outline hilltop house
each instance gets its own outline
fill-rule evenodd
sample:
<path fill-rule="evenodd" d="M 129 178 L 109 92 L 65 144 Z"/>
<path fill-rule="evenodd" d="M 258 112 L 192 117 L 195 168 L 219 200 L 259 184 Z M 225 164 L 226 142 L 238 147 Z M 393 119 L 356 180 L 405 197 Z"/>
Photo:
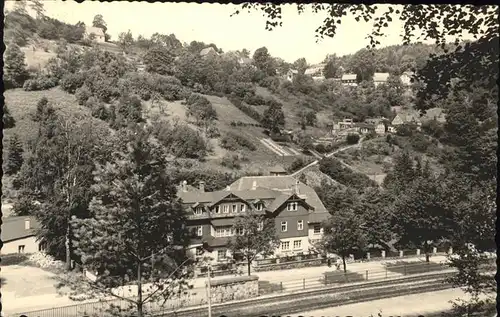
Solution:
<path fill-rule="evenodd" d="M 203 57 L 213 56 L 217 56 L 220 54 L 211 46 L 205 48 L 200 51 L 200 56 Z"/>
<path fill-rule="evenodd" d="M 236 234 L 232 227 L 237 216 L 242 215 L 251 210 L 257 214 L 274 220 L 277 234 L 282 242 L 274 254 L 281 255 L 307 254 L 315 252 L 312 243 L 322 237 L 321 222 L 328 218 L 329 214 L 314 190 L 290 176 L 257 176 L 253 177 L 243 177 L 228 186 L 225 190 L 210 192 L 205 192 L 203 182 L 197 191 L 189 191 L 184 181 L 181 185 L 178 196 L 188 211 L 188 226 L 197 237 L 192 243 L 192 256 L 208 255 L 216 262 L 224 262 L 231 256 L 227 246 L 231 238 Z M 206 243 L 213 249 L 210 253 L 201 249 L 202 243 Z"/>
<path fill-rule="evenodd" d="M 19 216 L 17 217 L 8 217 L 2 218 L 1 238 L 3 243 L 3 246 L 1 250 L 1 254 L 24 253 L 33 253 L 44 250 L 43 244 L 39 242 L 36 236 L 36 230 L 40 228 L 40 224 L 32 217 L 27 217 Z"/>
<path fill-rule="evenodd" d="M 411 85 L 411 79 L 414 75 L 414 73 L 412 72 L 406 71 L 408 72 L 404 72 L 400 77 L 401 81 L 403 84 L 403 85 L 407 86 Z"/>
<path fill-rule="evenodd" d="M 320 81 L 325 79 L 325 78 L 323 74 L 323 70 L 325 66 L 325 64 L 320 64 L 312 66 L 305 70 L 304 74 L 308 76 L 311 76 L 314 81 Z"/>
<path fill-rule="evenodd" d="M 297 77 L 298 71 L 293 69 L 289 69 L 286 73 L 285 75 L 285 79 L 289 81 L 290 82 L 292 82 L 294 79 L 296 75 Z"/>
<path fill-rule="evenodd" d="M 375 86 L 377 86 L 381 84 L 385 84 L 387 81 L 389 77 L 389 73 L 374 73 L 373 80 Z"/>
<path fill-rule="evenodd" d="M 346 86 L 357 86 L 357 75 L 355 74 L 343 74 L 341 80 L 342 84 Z"/>
<path fill-rule="evenodd" d="M 389 132 L 393 132 L 393 133 L 397 131 L 397 127 L 403 124 L 413 124 L 417 126 L 417 130 L 420 130 L 420 127 L 422 124 L 418 111 L 412 110 L 402 110 L 402 111 L 398 113 L 392 121 L 391 123 L 391 127 L 389 128 Z"/>
<path fill-rule="evenodd" d="M 104 32 L 102 28 L 90 26 L 86 26 L 84 36 L 85 39 L 95 41 L 99 43 L 104 43 L 105 41 L 105 36 Z"/>

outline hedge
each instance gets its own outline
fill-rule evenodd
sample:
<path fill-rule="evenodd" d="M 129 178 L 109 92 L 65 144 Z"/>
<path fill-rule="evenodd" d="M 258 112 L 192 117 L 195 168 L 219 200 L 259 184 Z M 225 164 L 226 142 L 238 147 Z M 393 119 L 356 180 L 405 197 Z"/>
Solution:
<path fill-rule="evenodd" d="M 322 260 L 323 259 L 314 259 L 312 260 L 308 260 L 289 262 L 280 263 L 267 265 L 259 266 L 254 267 L 254 271 L 258 272 L 267 271 L 283 270 L 307 267 L 315 266 L 319 266 L 323 265 Z"/>
<path fill-rule="evenodd" d="M 28 260 L 28 255 L 26 254 L 19 254 L 15 253 L 17 254 L 10 254 L 2 255 L 1 260 L 1 265 L 4 266 L 13 265 L 17 265 L 22 263 Z"/>

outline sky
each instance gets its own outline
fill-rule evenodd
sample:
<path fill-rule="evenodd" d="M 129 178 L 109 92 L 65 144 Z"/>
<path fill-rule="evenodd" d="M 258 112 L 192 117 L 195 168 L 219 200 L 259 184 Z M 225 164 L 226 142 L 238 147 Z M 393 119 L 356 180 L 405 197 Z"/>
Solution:
<path fill-rule="evenodd" d="M 130 29 L 135 39 L 139 34 L 148 37 L 157 32 L 163 34 L 174 34 L 182 42 L 201 41 L 214 44 L 226 51 L 246 49 L 253 53 L 257 49 L 266 46 L 272 56 L 283 58 L 288 63 L 304 56 L 309 64 L 321 63 L 327 55 L 335 53 L 340 56 L 354 53 L 370 43 L 365 37 L 372 30 L 372 23 L 358 22 L 351 16 L 344 17 L 335 38 L 326 38 L 317 43 L 315 36 L 315 30 L 324 19 L 324 14 L 315 14 L 307 11 L 299 15 L 294 5 L 283 5 L 283 26 L 270 31 L 265 30 L 265 19 L 260 11 L 242 12 L 238 15 L 231 16 L 240 6 L 236 5 L 181 3 L 156 3 L 117 1 L 109 2 L 86 1 L 82 3 L 67 1 L 44 0 L 46 15 L 72 24 L 82 21 L 87 25 L 91 25 L 95 15 L 102 14 L 112 40 L 116 40 L 119 33 Z M 380 39 L 381 46 L 401 44 L 402 23 L 396 19 L 387 31 L 387 35 Z M 13 0 L 6 4 L 7 10 L 13 6 Z M 385 10 L 386 5 L 379 5 L 379 10 Z"/>

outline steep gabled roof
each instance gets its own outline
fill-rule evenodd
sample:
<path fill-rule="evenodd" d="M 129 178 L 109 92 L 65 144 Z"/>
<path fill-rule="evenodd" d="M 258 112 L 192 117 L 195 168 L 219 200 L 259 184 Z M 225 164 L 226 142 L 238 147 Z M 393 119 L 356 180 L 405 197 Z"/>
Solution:
<path fill-rule="evenodd" d="M 214 54 L 219 55 L 217 51 L 212 47 L 210 46 L 211 47 L 207 47 L 201 50 L 200 53 L 201 56 L 205 56 L 211 53 Z"/>
<path fill-rule="evenodd" d="M 14 217 L 8 217 L 2 218 L 1 234 L 1 238 L 4 243 L 15 240 L 32 236 L 35 236 L 36 232 L 40 227 L 39 222 L 33 217 L 19 216 Z M 30 229 L 26 230 L 25 227 L 25 222 L 26 218 L 30 220 Z"/>
<path fill-rule="evenodd" d="M 90 35 L 90 34 L 94 34 L 98 36 L 105 36 L 103 29 L 98 27 L 90 26 L 86 26 L 85 29 L 86 33 Z"/>
<path fill-rule="evenodd" d="M 292 194 L 292 190 L 297 181 L 294 177 L 287 175 L 282 176 L 251 176 L 243 177 L 233 183 L 229 186 L 231 190 L 235 190 L 239 191 L 244 190 L 251 190 L 254 183 L 259 187 L 270 189 L 274 191 L 284 192 L 287 194 Z M 298 183 L 299 193 L 299 197 L 304 196 L 306 203 L 312 206 L 315 210 L 315 212 L 326 212 L 326 209 L 314 189 L 306 185 L 299 181 Z"/>
<path fill-rule="evenodd" d="M 373 80 L 379 82 L 385 82 L 387 81 L 389 77 L 389 73 L 374 73 Z"/>
<path fill-rule="evenodd" d="M 355 74 L 344 74 L 343 76 L 342 74 L 342 79 L 340 80 L 355 80 L 357 79 L 357 75 Z"/>

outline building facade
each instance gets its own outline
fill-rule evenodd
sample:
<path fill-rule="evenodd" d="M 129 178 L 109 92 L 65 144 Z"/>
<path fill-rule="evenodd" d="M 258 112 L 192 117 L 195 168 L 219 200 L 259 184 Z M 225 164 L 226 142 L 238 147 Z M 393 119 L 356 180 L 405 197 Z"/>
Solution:
<path fill-rule="evenodd" d="M 36 231 L 39 227 L 39 223 L 32 217 L 10 217 L 2 218 L 3 225 L 2 223 L 1 237 L 3 244 L 0 254 L 27 253 L 32 253 L 44 250 L 43 249 L 43 244 L 36 238 Z"/>
<path fill-rule="evenodd" d="M 197 190 L 190 191 L 185 183 L 181 185 L 178 195 L 188 212 L 188 227 L 194 234 L 196 238 L 192 240 L 192 252 L 198 255 L 209 256 L 216 262 L 223 262 L 228 260 L 231 256 L 227 246 L 230 239 L 236 234 L 233 229 L 236 217 L 241 216 L 250 211 L 267 219 L 273 219 L 277 234 L 280 239 L 280 245 L 274 253 L 279 256 L 315 253 L 313 246 L 314 242 L 320 239 L 322 233 L 321 224 L 329 215 L 326 209 L 313 189 L 289 176 L 258 176 L 254 177 L 243 177 L 222 191 L 205 192 L 203 182 Z M 205 242 L 214 250 L 209 254 L 201 251 L 200 246 Z"/>
<path fill-rule="evenodd" d="M 103 29 L 99 28 L 100 27 L 87 26 L 85 30 L 85 38 L 90 40 L 95 41 L 99 43 L 104 43 L 105 41 L 105 35 Z"/>

